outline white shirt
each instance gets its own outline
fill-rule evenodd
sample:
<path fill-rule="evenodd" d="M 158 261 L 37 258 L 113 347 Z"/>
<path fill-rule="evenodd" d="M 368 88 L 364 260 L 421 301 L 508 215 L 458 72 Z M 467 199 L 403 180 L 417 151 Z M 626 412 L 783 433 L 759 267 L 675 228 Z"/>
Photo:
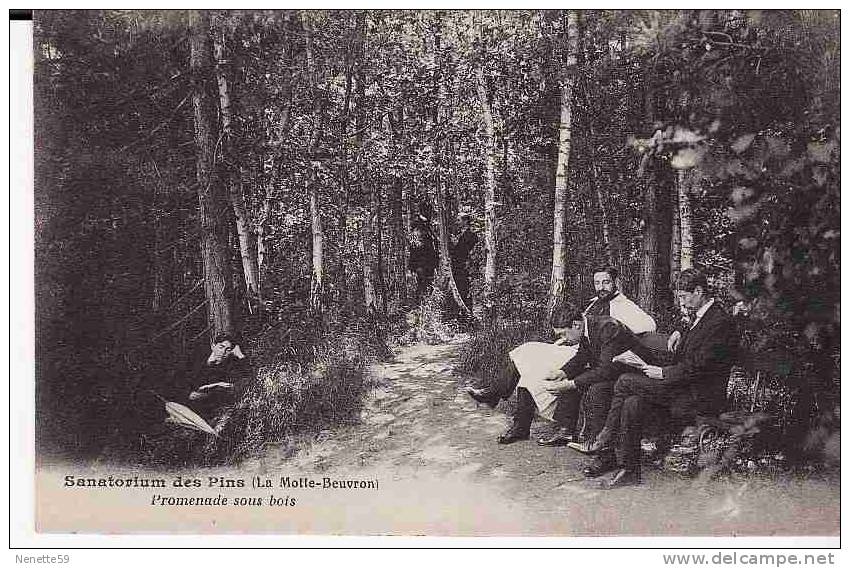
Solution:
<path fill-rule="evenodd" d="M 618 293 L 609 302 L 609 316 L 618 320 L 629 328 L 633 333 L 638 334 L 656 331 L 656 324 L 653 318 L 639 307 L 636 303 L 625 297 L 622 293 Z M 597 297 L 583 312 L 585 315 L 590 309 L 598 301 Z"/>

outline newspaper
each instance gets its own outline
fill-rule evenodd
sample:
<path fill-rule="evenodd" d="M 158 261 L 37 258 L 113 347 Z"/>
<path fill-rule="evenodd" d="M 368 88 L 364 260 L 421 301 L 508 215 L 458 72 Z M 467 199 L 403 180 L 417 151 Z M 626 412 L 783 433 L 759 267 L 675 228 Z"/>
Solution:
<path fill-rule="evenodd" d="M 557 397 L 545 389 L 552 385 L 552 381 L 545 380 L 575 356 L 578 350 L 577 346 L 565 346 L 539 342 L 529 342 L 519 346 L 510 352 L 510 356 L 520 374 L 520 380 L 518 386 L 526 388 L 531 394 L 537 406 L 539 415 L 549 420 L 553 419 L 555 404 Z"/>

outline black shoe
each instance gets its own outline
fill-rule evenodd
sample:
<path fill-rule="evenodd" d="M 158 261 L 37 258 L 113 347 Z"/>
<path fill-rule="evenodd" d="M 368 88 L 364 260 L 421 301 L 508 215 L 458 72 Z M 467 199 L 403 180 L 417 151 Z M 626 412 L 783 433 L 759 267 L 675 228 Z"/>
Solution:
<path fill-rule="evenodd" d="M 519 428 L 515 426 L 511 426 L 506 432 L 499 436 L 498 443 L 504 445 L 513 443 L 519 441 L 528 440 L 530 436 L 530 432 L 526 429 Z"/>
<path fill-rule="evenodd" d="M 477 402 L 482 403 L 494 408 L 498 405 L 499 398 L 492 390 L 486 389 L 479 389 L 469 386 L 464 389 L 467 394 Z"/>
<path fill-rule="evenodd" d="M 582 447 L 573 447 L 577 450 L 587 454 L 598 454 L 612 449 L 611 444 L 614 438 L 613 433 L 608 430 L 603 429 L 596 437 L 588 443 L 583 444 Z"/>
<path fill-rule="evenodd" d="M 558 428 L 552 433 L 546 436 L 543 436 L 537 439 L 537 444 L 541 446 L 564 446 L 570 443 L 574 440 L 574 435 L 568 430 L 564 428 Z"/>
<path fill-rule="evenodd" d="M 614 455 L 610 452 L 606 452 L 594 458 L 590 465 L 586 466 L 581 472 L 588 478 L 594 478 L 602 475 L 617 468 L 617 464 Z"/>
<path fill-rule="evenodd" d="M 640 473 L 638 470 L 626 469 L 619 469 L 610 480 L 601 481 L 599 488 L 604 490 L 637 485 L 641 483 Z"/>
<path fill-rule="evenodd" d="M 566 445 L 570 448 L 584 454 L 591 455 L 596 453 L 595 451 L 591 451 L 592 441 L 584 441 L 580 442 L 571 442 Z"/>

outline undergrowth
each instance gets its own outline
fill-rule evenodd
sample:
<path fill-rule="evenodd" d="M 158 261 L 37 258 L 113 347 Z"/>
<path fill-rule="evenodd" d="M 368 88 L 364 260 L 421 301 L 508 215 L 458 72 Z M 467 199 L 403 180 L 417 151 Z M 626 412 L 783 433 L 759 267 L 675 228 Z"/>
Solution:
<path fill-rule="evenodd" d="M 464 374 L 475 378 L 479 387 L 486 387 L 498 377 L 499 373 L 503 372 L 508 361 L 508 353 L 517 346 L 529 341 L 551 341 L 551 329 L 538 322 L 498 322 L 492 326 L 476 331 L 462 349 L 458 359 L 458 371 Z"/>
<path fill-rule="evenodd" d="M 196 431 L 167 426 L 168 430 L 145 446 L 143 456 L 145 462 L 163 466 L 212 465 L 231 464 L 261 453 L 270 445 L 286 445 L 297 435 L 316 432 L 329 426 L 355 422 L 359 417 L 364 398 L 373 384 L 366 371 L 367 361 L 362 344 L 355 335 L 334 338 L 297 354 L 299 361 L 281 356 L 261 367 L 255 379 L 240 399 L 210 423 L 219 431 L 219 438 Z"/>

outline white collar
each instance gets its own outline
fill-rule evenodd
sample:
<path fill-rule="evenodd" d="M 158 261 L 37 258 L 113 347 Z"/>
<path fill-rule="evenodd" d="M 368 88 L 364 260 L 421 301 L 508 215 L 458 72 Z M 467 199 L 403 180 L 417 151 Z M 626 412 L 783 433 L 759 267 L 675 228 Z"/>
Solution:
<path fill-rule="evenodd" d="M 715 300 L 712 298 L 707 302 L 696 312 L 696 316 L 694 321 L 691 327 L 692 330 L 694 328 L 714 302 Z"/>

